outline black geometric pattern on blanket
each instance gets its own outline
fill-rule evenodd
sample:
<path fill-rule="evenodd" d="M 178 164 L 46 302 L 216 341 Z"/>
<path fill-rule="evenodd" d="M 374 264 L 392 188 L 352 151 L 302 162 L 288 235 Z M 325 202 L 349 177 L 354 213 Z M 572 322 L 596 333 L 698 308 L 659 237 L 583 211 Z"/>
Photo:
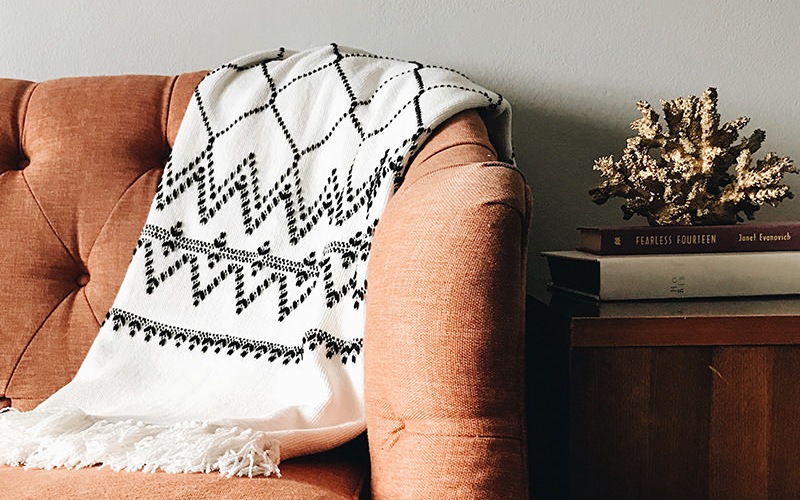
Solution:
<path fill-rule="evenodd" d="M 152 225 L 145 225 L 134 253 L 144 251 L 146 291 L 150 295 L 165 281 L 187 267 L 191 282 L 193 303 L 197 306 L 231 276 L 235 283 L 235 295 L 232 304 L 237 315 L 250 305 L 273 284 L 279 288 L 278 321 L 282 321 L 293 311 L 302 304 L 321 280 L 324 287 L 327 307 L 331 307 L 350 294 L 354 307 L 358 308 L 366 292 L 366 284 L 359 281 L 355 262 L 367 260 L 372 236 L 378 221 L 374 220 L 363 233 L 358 231 L 346 241 L 329 243 L 323 248 L 321 257 L 312 252 L 298 260 L 292 260 L 271 254 L 269 241 L 264 242 L 255 252 L 227 247 L 226 233 L 222 232 L 212 243 L 184 237 L 180 220 L 168 230 Z M 334 263 L 342 269 L 351 271 L 350 277 L 340 284 L 334 281 L 332 271 Z M 200 265 L 204 265 L 210 270 L 216 270 L 216 274 L 205 283 L 201 282 Z M 168 261 L 157 269 L 154 257 L 157 248 Z"/>
<path fill-rule="evenodd" d="M 367 54 L 345 52 L 334 44 L 330 46 L 332 57 L 315 68 L 284 82 L 275 81 L 270 63 L 280 62 L 286 57 L 283 48 L 274 58 L 245 65 L 227 64 L 211 72 L 209 76 L 223 70 L 258 73 L 264 83 L 265 97 L 227 123 L 216 123 L 204 95 L 202 82 L 195 90 L 190 106 L 195 106 L 207 136 L 195 153 L 182 152 L 180 165 L 170 156 L 156 190 L 154 208 L 160 213 L 180 199 L 197 210 L 198 221 L 204 226 L 229 204 L 237 212 L 229 212 L 232 223 L 240 222 L 245 235 L 250 236 L 272 216 L 280 216 L 291 246 L 297 245 L 320 222 L 337 228 L 360 212 L 369 214 L 377 195 L 392 181 L 396 190 L 402 183 L 406 165 L 433 130 L 426 126 L 420 99 L 428 91 L 451 88 L 480 95 L 489 111 L 503 104 L 502 97 L 479 89 L 439 83 L 426 84 L 423 70 L 433 68 L 464 76 L 446 68 Z M 323 250 L 292 258 L 272 254 L 269 241 L 260 242 L 256 252 L 228 246 L 225 231 L 216 235 L 211 242 L 185 236 L 180 220 L 168 228 L 149 223 L 143 230 L 134 253 L 144 252 L 145 290 L 149 296 L 170 280 L 189 280 L 192 302 L 196 308 L 223 283 L 234 281 L 234 294 L 230 307 L 239 315 L 272 287 L 278 287 L 277 321 L 282 322 L 315 291 L 323 290 L 328 309 L 344 301 L 359 309 L 367 289 L 365 265 L 378 219 L 370 215 L 342 241 L 329 242 Z M 146 329 L 145 340 L 158 336 L 161 344 L 200 346 L 204 353 L 213 343 L 215 351 L 263 354 L 269 351 L 271 359 L 300 360 L 305 346 L 313 350 L 316 345 L 324 344 L 329 358 L 341 354 L 342 361 L 355 360 L 361 349 L 361 338 L 347 343 L 317 328 L 306 332 L 301 345 L 290 347 L 213 333 L 195 332 L 160 324 L 120 309 L 111 310 L 115 330 L 126 324 L 132 336 Z M 338 168 L 332 168 L 318 194 L 311 199 L 304 193 L 302 171 L 308 156 L 324 147 L 344 124 L 352 127 L 362 144 L 387 130 L 406 110 L 414 113 L 416 124 L 395 148 L 385 150 L 366 178 L 354 182 L 355 158 L 337 158 Z M 314 75 L 338 78 L 346 111 L 335 117 L 312 138 L 298 139 L 287 124 L 288 110 L 281 110 L 278 96 Z M 215 154 L 215 145 L 224 136 L 249 125 L 248 118 L 264 114 L 274 120 L 276 135 L 283 138 L 288 156 L 285 165 L 270 164 L 269 168 L 282 170 L 270 173 L 276 181 L 266 186 L 259 171 L 267 161 L 252 150 L 243 150 L 238 158 Z M 357 96 L 342 62 L 349 58 L 379 59 L 407 65 L 374 88 L 369 96 Z M 416 83 L 416 92 L 397 105 L 375 129 L 368 129 L 358 116 L 359 109 L 369 106 L 385 86 L 402 77 Z M 334 278 L 333 269 L 345 270 Z"/>
<path fill-rule="evenodd" d="M 217 354 L 223 352 L 229 356 L 237 353 L 243 358 L 251 354 L 256 360 L 266 355 L 269 362 L 280 360 L 283 364 L 298 363 L 302 360 L 306 348 L 312 351 L 320 347 L 324 347 L 328 359 L 339 356 L 342 363 L 355 362 L 363 347 L 363 339 L 359 338 L 349 341 L 338 339 L 319 329 L 309 329 L 304 335 L 299 345 L 291 346 L 227 335 L 223 335 L 168 325 L 113 307 L 107 314 L 104 323 L 111 320 L 113 331 L 119 331 L 124 327 L 132 338 L 141 334 L 144 341 L 157 340 L 160 346 L 164 346 L 170 341 L 176 348 L 184 346 L 191 350 L 198 348 L 203 353 L 211 351 Z"/>
<path fill-rule="evenodd" d="M 279 88 L 270 75 L 269 63 L 279 58 L 246 66 L 227 65 L 223 67 L 240 71 L 261 71 L 270 90 L 265 102 L 243 113 L 231 122 L 216 130 L 212 127 L 199 86 L 194 95 L 208 136 L 206 148 L 180 169 L 168 162 L 156 194 L 155 202 L 158 210 L 163 210 L 192 187 L 196 190 L 198 215 L 202 224 L 209 221 L 222 207 L 235 197 L 240 198 L 241 220 L 247 234 L 252 234 L 279 205 L 283 205 L 291 243 L 295 244 L 311 230 L 323 217 L 330 223 L 338 226 L 365 205 L 369 210 L 380 185 L 394 173 L 397 186 L 402 182 L 404 157 L 411 157 L 419 146 L 418 140 L 431 132 L 423 123 L 420 99 L 427 91 L 444 88 L 455 88 L 485 96 L 487 109 L 495 109 L 503 102 L 501 97 L 494 99 L 487 92 L 455 85 L 425 85 L 421 71 L 425 68 L 447 69 L 410 62 L 412 68 L 387 79 L 367 99 L 358 99 L 341 64 L 344 59 L 353 57 L 377 59 L 391 59 L 368 54 L 342 53 L 336 45 L 331 46 L 336 57 L 333 61 L 294 78 Z M 414 107 L 418 128 L 403 144 L 393 151 L 386 151 L 374 173 L 358 186 L 352 185 L 352 170 L 343 180 L 338 170 L 334 169 L 316 200 L 305 200 L 299 166 L 304 157 L 323 146 L 345 120 L 349 120 L 357 131 L 362 142 L 383 132 L 410 106 Z M 274 185 L 267 188 L 260 186 L 256 154 L 252 152 L 247 153 L 220 185 L 214 182 L 214 142 L 250 117 L 261 113 L 272 113 L 294 155 L 292 161 Z M 300 146 L 288 128 L 277 103 L 278 96 L 293 85 L 322 71 L 334 72 L 340 78 L 350 103 L 349 109 L 336 119 L 329 129 L 321 132 L 316 141 Z M 418 85 L 418 91 L 377 129 L 367 131 L 355 113 L 358 108 L 370 105 L 375 95 L 392 80 L 408 74 L 413 75 Z M 412 142 L 409 154 L 400 152 Z"/>

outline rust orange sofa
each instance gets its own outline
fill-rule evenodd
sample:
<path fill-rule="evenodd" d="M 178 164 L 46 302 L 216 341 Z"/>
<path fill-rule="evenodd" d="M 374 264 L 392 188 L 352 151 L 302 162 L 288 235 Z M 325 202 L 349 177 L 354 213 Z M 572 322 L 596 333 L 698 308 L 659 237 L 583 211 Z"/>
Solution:
<path fill-rule="evenodd" d="M 375 234 L 369 270 L 365 343 L 367 435 L 333 451 L 282 462 L 283 478 L 225 478 L 211 474 L 126 473 L 100 468 L 43 471 L 0 466 L 0 498 L 388 498 L 526 498 L 527 486 L 523 356 L 525 251 L 530 214 L 530 191 L 519 173 L 496 161 L 486 130 L 477 112 L 465 112 L 441 126 L 414 161 L 403 184 L 389 204 Z M 37 83 L 0 79 L 0 405 L 29 410 L 71 379 L 82 361 L 119 286 L 192 91 L 204 73 L 190 73 L 174 77 L 152 76 L 81 77 Z"/>

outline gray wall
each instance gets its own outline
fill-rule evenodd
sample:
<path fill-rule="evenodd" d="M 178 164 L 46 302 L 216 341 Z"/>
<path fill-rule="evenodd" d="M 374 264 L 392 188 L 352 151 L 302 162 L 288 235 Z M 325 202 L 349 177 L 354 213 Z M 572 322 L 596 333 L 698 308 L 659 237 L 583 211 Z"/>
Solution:
<path fill-rule="evenodd" d="M 707 86 L 718 86 L 723 121 L 747 114 L 752 120 L 747 133 L 758 127 L 769 133 L 764 149 L 800 159 L 800 63 L 800 3 L 795 0 L 656 0 L 555 1 L 407 0 L 394 2 L 343 0 L 336 2 L 229 0 L 182 0 L 90 1 L 0 0 L 0 76 L 37 80 L 76 75 L 135 73 L 169 74 L 212 67 L 246 53 L 284 46 L 295 50 L 332 42 L 384 54 L 457 68 L 485 86 L 504 94 L 513 104 L 517 159 L 534 190 L 535 210 L 530 249 L 530 285 L 544 281 L 547 272 L 539 251 L 574 247 L 575 225 L 620 223 L 619 202 L 597 208 L 586 193 L 599 180 L 591 169 L 595 157 L 622 151 L 630 122 L 639 116 L 633 104 L 642 98 L 656 104 L 658 99 L 701 93 Z M 800 200 L 790 200 L 777 209 L 766 208 L 757 215 L 762 220 L 800 219 Z M 800 195 L 800 176 L 791 176 L 790 184 Z"/>

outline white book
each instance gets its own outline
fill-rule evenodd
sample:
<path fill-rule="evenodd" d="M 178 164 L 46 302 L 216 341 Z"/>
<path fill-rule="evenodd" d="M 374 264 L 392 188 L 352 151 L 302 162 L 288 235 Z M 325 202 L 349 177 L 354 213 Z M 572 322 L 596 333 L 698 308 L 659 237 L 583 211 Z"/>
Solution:
<path fill-rule="evenodd" d="M 602 256 L 579 251 L 554 251 L 541 253 L 548 259 L 553 287 L 605 301 L 623 300 L 782 295 L 800 294 L 800 251 L 776 252 L 754 252 Z"/>

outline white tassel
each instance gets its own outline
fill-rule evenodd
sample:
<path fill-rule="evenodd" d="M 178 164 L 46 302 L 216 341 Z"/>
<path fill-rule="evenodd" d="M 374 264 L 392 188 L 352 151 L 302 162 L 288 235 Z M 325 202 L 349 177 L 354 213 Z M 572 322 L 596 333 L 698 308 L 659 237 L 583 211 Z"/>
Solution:
<path fill-rule="evenodd" d="M 0 413 L 0 464 L 23 465 L 27 468 L 51 469 L 56 467 L 77 468 L 99 465 L 117 470 L 154 472 L 159 469 L 169 473 L 209 472 L 216 471 L 225 476 L 280 476 L 278 442 L 268 439 L 265 432 L 235 427 L 228 427 L 196 421 L 167 425 L 148 424 L 131 420 L 115 421 L 95 418 L 77 410 L 55 412 L 33 411 L 29 412 L 7 411 Z"/>

